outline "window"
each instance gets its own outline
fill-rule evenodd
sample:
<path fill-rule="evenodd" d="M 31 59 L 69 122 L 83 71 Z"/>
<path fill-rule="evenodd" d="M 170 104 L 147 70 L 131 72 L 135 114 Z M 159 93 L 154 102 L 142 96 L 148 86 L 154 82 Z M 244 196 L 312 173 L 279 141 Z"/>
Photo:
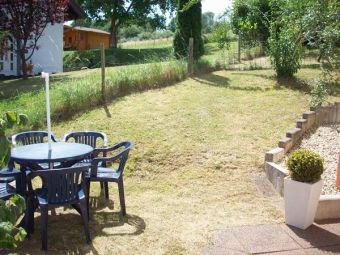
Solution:
<path fill-rule="evenodd" d="M 68 41 L 71 45 L 72 41 L 72 37 L 69 37 L 68 40 Z"/>

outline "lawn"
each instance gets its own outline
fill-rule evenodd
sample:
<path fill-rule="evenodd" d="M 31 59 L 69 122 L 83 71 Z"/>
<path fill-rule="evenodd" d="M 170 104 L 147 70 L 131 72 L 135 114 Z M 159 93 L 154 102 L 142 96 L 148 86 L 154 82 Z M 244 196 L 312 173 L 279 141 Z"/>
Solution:
<path fill-rule="evenodd" d="M 133 49 L 158 48 L 171 47 L 173 42 L 173 38 L 164 38 L 162 39 L 147 40 L 135 41 L 130 41 L 124 42 L 119 44 L 119 48 L 128 49 Z"/>
<path fill-rule="evenodd" d="M 53 130 L 60 138 L 65 133 L 72 130 L 99 130 L 107 133 L 110 144 L 127 139 L 135 141 L 136 145 L 130 155 L 125 174 L 126 200 L 128 217 L 119 217 L 119 205 L 116 185 L 110 186 L 111 200 L 106 202 L 100 194 L 98 185 L 91 192 L 91 218 L 90 227 L 93 240 L 92 245 L 86 245 L 80 218 L 74 211 L 67 209 L 60 209 L 49 218 L 49 249 L 51 254 L 199 254 L 202 248 L 208 245 L 215 230 L 234 225 L 256 224 L 282 222 L 284 217 L 273 202 L 279 197 L 262 195 L 262 186 L 256 184 L 262 175 L 262 167 L 265 152 L 274 146 L 284 133 L 308 107 L 310 96 L 301 89 L 291 89 L 292 85 L 302 84 L 306 81 L 310 82 L 316 74 L 315 69 L 302 69 L 298 74 L 298 80 L 277 83 L 272 70 L 246 71 L 220 71 L 186 80 L 173 86 L 129 95 L 119 98 L 105 108 L 98 108 L 84 113 L 76 118 L 53 125 Z M 18 249 L 18 254 L 40 254 L 39 213 L 36 218 L 37 229 L 31 239 L 23 242 Z"/>
<path fill-rule="evenodd" d="M 105 50 L 106 60 L 105 62 L 107 67 L 143 63 L 148 63 L 162 60 L 170 58 L 173 58 L 172 50 L 171 45 L 161 45 L 157 48 L 141 48 L 143 49 L 135 48 L 120 48 L 114 49 L 110 48 Z M 91 49 L 93 50 L 79 51 L 66 51 L 64 54 L 64 67 L 65 71 L 79 70 L 81 68 L 97 68 L 101 66 L 100 51 L 99 49 Z"/>

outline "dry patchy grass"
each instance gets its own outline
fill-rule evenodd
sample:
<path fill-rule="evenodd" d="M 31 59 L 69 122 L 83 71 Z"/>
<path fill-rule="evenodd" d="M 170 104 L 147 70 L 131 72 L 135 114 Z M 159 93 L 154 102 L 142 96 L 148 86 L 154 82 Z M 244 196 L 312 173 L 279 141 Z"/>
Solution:
<path fill-rule="evenodd" d="M 91 192 L 91 220 L 90 224 L 93 241 L 91 246 L 85 244 L 80 218 L 71 210 L 57 210 L 60 215 L 51 217 L 49 228 L 50 234 L 49 250 L 52 254 L 197 254 L 207 245 L 214 230 L 233 225 L 254 224 L 282 222 L 282 214 L 271 202 L 270 198 L 263 196 L 258 190 L 253 177 L 261 174 L 264 153 L 275 145 L 284 133 L 308 106 L 309 95 L 299 90 L 288 89 L 284 84 L 277 85 L 271 70 L 234 72 L 221 71 L 187 80 L 174 86 L 126 96 L 109 105 L 106 111 L 100 108 L 86 113 L 70 121 L 60 124 L 52 128 L 59 137 L 66 132 L 72 130 L 100 130 L 107 133 L 111 144 L 128 138 L 135 141 L 136 145 L 131 154 L 126 170 L 125 181 L 128 217 L 123 218 L 119 216 L 119 205 L 116 186 L 110 186 L 111 195 L 116 203 L 104 201 L 97 185 Z M 38 229 L 33 237 L 22 244 L 18 253 L 40 254 L 40 237 Z M 315 69 L 304 69 L 299 74 L 300 78 L 315 76 Z M 36 221 L 39 229 L 39 221 L 37 216 Z M 106 114 L 109 110 L 111 117 Z"/>

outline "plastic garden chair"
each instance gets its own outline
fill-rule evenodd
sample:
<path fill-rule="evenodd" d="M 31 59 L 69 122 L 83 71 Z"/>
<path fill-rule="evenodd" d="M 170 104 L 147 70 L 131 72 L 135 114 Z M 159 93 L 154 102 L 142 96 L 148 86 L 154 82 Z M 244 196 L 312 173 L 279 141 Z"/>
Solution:
<path fill-rule="evenodd" d="M 12 145 L 16 147 L 17 146 L 22 146 L 27 145 L 47 142 L 48 138 L 48 132 L 46 131 L 27 131 L 29 132 L 24 132 L 16 134 L 12 136 Z M 48 164 L 42 163 L 38 164 L 44 169 L 48 169 L 49 168 Z M 57 142 L 57 139 L 52 133 L 51 138 L 52 142 Z M 56 162 L 55 167 L 57 167 L 61 164 L 57 163 Z"/>
<path fill-rule="evenodd" d="M 98 140 L 102 140 L 103 146 L 104 147 L 106 147 L 107 143 L 107 137 L 105 133 L 94 131 L 74 131 L 76 132 L 71 132 L 64 135 L 63 141 L 66 142 L 71 142 L 72 140 L 77 143 L 80 143 L 88 145 L 95 149 L 99 146 L 97 146 Z"/>
<path fill-rule="evenodd" d="M 133 146 L 133 142 L 129 141 L 125 141 L 108 148 L 98 149 L 97 152 L 101 152 L 106 155 L 111 152 L 116 153 L 112 156 L 108 157 L 97 157 L 92 160 L 91 167 L 91 171 L 86 175 L 87 193 L 88 191 L 87 199 L 89 199 L 90 182 L 114 182 L 118 184 L 119 196 L 122 216 L 126 215 L 125 197 L 124 193 L 123 174 L 124 169 L 130 150 Z M 112 165 L 110 166 L 119 165 L 116 169 L 112 167 L 110 168 L 106 165 Z M 89 200 L 87 204 L 89 207 Z"/>
<path fill-rule="evenodd" d="M 87 244 L 91 242 L 89 230 L 88 219 L 87 200 L 85 196 L 88 192 L 86 192 L 85 175 L 88 171 L 88 167 L 85 166 L 81 167 L 77 167 L 54 170 L 43 170 L 31 172 L 28 176 L 28 196 L 27 213 L 28 215 L 26 225 L 30 233 L 34 231 L 34 213 L 36 206 L 36 202 L 37 200 L 41 211 L 41 229 L 42 249 L 47 251 L 48 235 L 47 229 L 48 215 L 48 211 L 50 207 L 54 207 L 69 204 L 79 211 L 82 217 Z M 39 177 L 43 179 L 43 183 L 42 188 L 34 189 L 33 190 L 32 181 L 35 177 Z"/>
<path fill-rule="evenodd" d="M 7 167 L 0 170 L 0 184 L 2 188 L 2 191 L 5 192 L 5 193 L 0 194 L 0 199 L 6 199 L 10 197 L 11 195 L 15 193 L 19 194 L 24 195 L 25 188 L 24 187 L 23 173 L 19 170 L 16 169 L 12 167 Z M 9 184 L 13 182 L 15 181 L 15 188 L 11 185 Z M 4 194 L 8 191 L 8 197 Z"/>
<path fill-rule="evenodd" d="M 12 136 L 12 142 L 13 146 L 28 145 L 32 144 L 41 143 L 47 142 L 48 136 L 48 132 L 44 131 L 27 131 L 29 132 L 24 132 L 16 134 Z M 51 135 L 51 138 L 53 142 L 57 142 L 57 138 L 53 135 Z"/>
<path fill-rule="evenodd" d="M 72 142 L 84 144 L 88 145 L 94 148 L 95 150 L 98 149 L 98 141 L 100 141 L 101 139 L 102 144 L 101 148 L 105 148 L 107 145 L 107 137 L 105 133 L 96 131 L 74 131 L 64 135 L 63 140 L 65 142 Z M 93 156 L 90 157 L 86 159 L 85 159 L 81 162 L 76 164 L 75 166 L 87 165 L 91 163 Z M 104 193 L 106 198 L 108 198 L 108 185 L 105 181 L 100 183 L 102 190 L 104 187 Z"/>

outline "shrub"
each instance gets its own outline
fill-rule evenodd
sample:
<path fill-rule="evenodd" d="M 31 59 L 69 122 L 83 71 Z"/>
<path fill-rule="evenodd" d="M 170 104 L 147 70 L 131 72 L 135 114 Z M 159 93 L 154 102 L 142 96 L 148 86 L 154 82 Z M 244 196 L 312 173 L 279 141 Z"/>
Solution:
<path fill-rule="evenodd" d="M 24 198 L 18 195 L 14 195 L 10 200 L 6 202 L 0 199 L 0 248 L 13 249 L 17 247 L 17 242 L 23 241 L 27 234 L 25 230 L 21 227 L 18 228 L 15 226 L 19 217 L 22 215 L 25 210 L 25 202 Z"/>
<path fill-rule="evenodd" d="M 230 44 L 232 40 L 232 34 L 231 29 L 229 23 L 225 22 L 220 24 L 215 27 L 211 37 L 213 42 L 217 42 L 219 48 L 221 49 L 225 48 L 228 49 L 230 48 Z"/>
<path fill-rule="evenodd" d="M 306 149 L 300 149 L 293 152 L 288 159 L 287 165 L 291 178 L 296 181 L 309 183 L 313 183 L 320 180 L 322 174 L 324 170 L 322 157 L 314 151 Z"/>
<path fill-rule="evenodd" d="M 291 77 L 297 72 L 300 67 L 301 55 L 302 47 L 300 43 L 296 41 L 296 37 L 295 33 L 288 30 L 283 30 L 272 34 L 269 39 L 269 45 L 268 52 L 272 65 L 276 72 L 278 77 Z"/>
<path fill-rule="evenodd" d="M 318 78 L 312 91 L 311 92 L 311 100 L 310 105 L 313 107 L 317 107 L 322 106 L 322 104 L 326 101 L 328 94 L 325 81 L 321 78 Z"/>
<path fill-rule="evenodd" d="M 28 120 L 26 115 L 17 113 L 12 111 L 8 111 L 2 116 L 0 116 L 0 168 L 5 167 L 8 163 L 10 159 L 10 147 L 6 134 L 6 130 L 12 128 L 16 125 L 21 127 L 27 124 Z"/>

